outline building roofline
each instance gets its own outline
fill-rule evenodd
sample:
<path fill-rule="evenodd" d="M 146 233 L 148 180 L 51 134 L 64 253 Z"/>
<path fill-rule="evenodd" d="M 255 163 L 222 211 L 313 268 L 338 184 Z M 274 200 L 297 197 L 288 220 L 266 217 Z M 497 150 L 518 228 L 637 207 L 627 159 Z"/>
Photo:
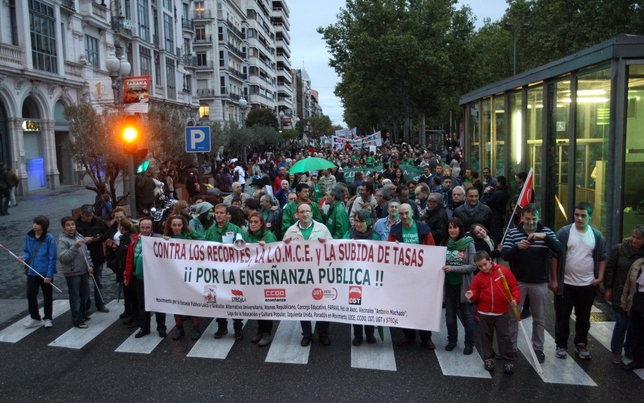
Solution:
<path fill-rule="evenodd" d="M 578 52 L 528 71 L 518 74 L 477 89 L 461 96 L 459 103 L 461 105 L 495 94 L 508 91 L 516 88 L 562 75 L 585 67 L 589 67 L 614 58 L 623 58 L 644 57 L 644 36 L 623 34 Z"/>

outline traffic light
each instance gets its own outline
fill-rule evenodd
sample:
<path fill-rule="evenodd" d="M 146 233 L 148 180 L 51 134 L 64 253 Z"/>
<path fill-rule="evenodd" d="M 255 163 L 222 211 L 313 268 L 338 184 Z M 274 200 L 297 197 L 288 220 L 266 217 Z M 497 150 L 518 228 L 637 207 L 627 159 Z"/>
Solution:
<path fill-rule="evenodd" d="M 134 161 L 134 165 L 136 165 L 136 175 L 141 173 L 146 172 L 150 164 L 149 160 L 146 160 L 148 149 L 144 148 L 145 149 L 138 149 L 133 153 Z"/>
<path fill-rule="evenodd" d="M 135 116 L 130 115 L 125 117 L 124 123 L 121 129 L 121 137 L 125 153 L 133 153 L 137 151 L 139 143 L 139 133 L 138 122 Z"/>

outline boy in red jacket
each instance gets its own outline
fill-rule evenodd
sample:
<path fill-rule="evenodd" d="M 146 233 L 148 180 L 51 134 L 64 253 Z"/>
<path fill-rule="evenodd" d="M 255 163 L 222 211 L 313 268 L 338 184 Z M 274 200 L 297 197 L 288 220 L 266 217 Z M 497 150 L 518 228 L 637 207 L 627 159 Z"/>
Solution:
<path fill-rule="evenodd" d="M 505 361 L 503 371 L 507 374 L 513 374 L 515 369 L 516 353 L 513 348 L 511 337 L 511 326 L 517 326 L 517 322 L 512 317 L 513 313 L 510 312 L 510 306 L 516 306 L 520 298 L 520 291 L 515 278 L 510 270 L 493 262 L 487 252 L 481 250 L 475 254 L 474 259 L 480 271 L 473 279 L 470 288 L 465 295 L 472 302 L 478 301 L 479 327 L 484 365 L 486 370 L 493 371 L 495 354 L 493 347 L 493 340 L 494 332 L 496 330 L 500 353 Z M 507 280 L 513 300 L 509 302 L 503 285 L 500 279 L 499 268 Z"/>

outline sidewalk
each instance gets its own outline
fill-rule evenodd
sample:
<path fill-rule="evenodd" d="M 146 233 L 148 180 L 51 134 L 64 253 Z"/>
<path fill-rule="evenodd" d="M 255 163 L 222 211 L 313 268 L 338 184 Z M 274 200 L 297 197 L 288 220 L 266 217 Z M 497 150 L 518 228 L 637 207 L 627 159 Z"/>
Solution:
<path fill-rule="evenodd" d="M 25 236 L 32 228 L 32 221 L 34 217 L 41 214 L 47 216 L 50 221 L 49 232 L 57 239 L 62 230 L 59 219 L 72 213 L 72 209 L 77 208 L 84 204 L 94 204 L 95 193 L 80 185 L 69 185 L 53 190 L 43 190 L 37 191 L 26 197 L 18 197 L 18 206 L 9 208 L 9 216 L 0 216 L 0 243 L 17 255 L 22 255 Z M 4 299 L 12 299 L 25 298 L 26 288 L 26 281 L 22 266 L 6 251 L 0 249 L 0 317 L 5 303 Z M 106 289 L 104 297 L 108 301 L 116 297 L 115 275 L 108 269 L 104 269 L 103 284 Z M 64 292 L 54 291 L 54 299 L 68 298 L 65 278 L 58 273 L 54 279 L 55 284 Z M 26 299 L 23 303 L 26 310 Z"/>

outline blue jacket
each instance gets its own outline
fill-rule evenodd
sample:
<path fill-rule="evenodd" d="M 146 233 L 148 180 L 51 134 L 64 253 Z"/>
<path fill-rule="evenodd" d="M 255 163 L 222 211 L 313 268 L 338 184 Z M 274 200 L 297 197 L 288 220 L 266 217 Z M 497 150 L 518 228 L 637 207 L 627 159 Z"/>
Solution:
<path fill-rule="evenodd" d="M 43 277 L 53 279 L 54 275 L 57 271 L 56 266 L 57 251 L 55 238 L 52 234 L 48 233 L 40 235 L 45 236 L 43 243 L 33 260 L 31 261 L 30 266 L 43 276 Z M 31 230 L 26 236 L 25 240 L 23 257 L 26 263 L 31 257 L 42 240 L 36 238 L 34 230 Z M 28 269 L 27 274 L 30 276 L 38 276 L 33 271 Z"/>

